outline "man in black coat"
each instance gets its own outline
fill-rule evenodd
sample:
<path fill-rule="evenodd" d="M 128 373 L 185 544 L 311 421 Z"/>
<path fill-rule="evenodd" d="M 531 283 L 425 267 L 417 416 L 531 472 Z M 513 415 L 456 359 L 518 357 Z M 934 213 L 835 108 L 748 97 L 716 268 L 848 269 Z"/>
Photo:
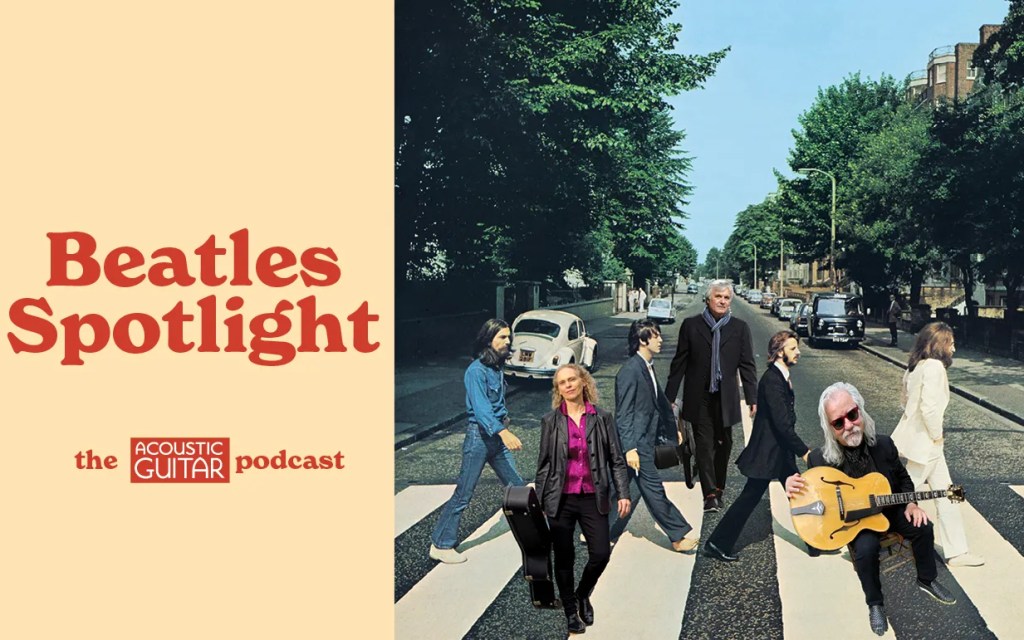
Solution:
<path fill-rule="evenodd" d="M 886 477 L 893 493 L 913 492 L 915 487 L 899 456 L 897 449 L 890 437 L 876 433 L 874 420 L 866 413 L 864 398 L 852 384 L 838 382 L 825 389 L 819 401 L 819 413 L 825 444 L 808 454 L 808 467 L 831 466 L 855 479 L 876 471 Z M 911 542 L 917 571 L 917 584 L 920 589 L 942 604 L 954 604 L 956 600 L 936 579 L 937 573 L 934 549 L 934 532 L 926 513 L 914 503 L 884 508 L 883 513 L 889 521 L 889 531 L 895 531 Z M 869 609 L 869 623 L 873 632 L 882 636 L 888 628 L 879 573 L 880 532 L 865 529 L 858 534 L 850 545 L 856 569 Z M 806 484 L 798 473 L 786 479 L 787 494 L 791 497 L 800 493 Z"/>
<path fill-rule="evenodd" d="M 741 421 L 737 371 L 742 381 L 744 397 L 753 418 L 756 412 L 756 374 L 750 329 L 745 322 L 731 315 L 732 286 L 728 280 L 715 280 L 710 283 L 705 301 L 707 306 L 702 313 L 684 320 L 680 328 L 677 350 L 671 364 L 665 394 L 675 407 L 681 383 L 683 387 L 681 417 L 694 425 L 695 453 L 705 512 L 721 510 L 732 443 L 732 426 Z"/>
<path fill-rule="evenodd" d="M 718 560 L 733 561 L 738 558 L 732 554 L 733 547 L 750 515 L 762 498 L 772 479 L 778 479 L 783 485 L 788 477 L 796 472 L 795 455 L 806 459 L 809 449 L 795 432 L 796 415 L 794 405 L 794 394 L 790 377 L 791 368 L 795 366 L 800 355 L 797 335 L 788 329 L 773 334 L 768 343 L 768 367 L 759 382 L 757 403 L 760 409 L 754 420 L 749 441 L 736 462 L 741 471 L 748 479 L 738 498 L 725 513 L 705 544 L 704 554 Z"/>

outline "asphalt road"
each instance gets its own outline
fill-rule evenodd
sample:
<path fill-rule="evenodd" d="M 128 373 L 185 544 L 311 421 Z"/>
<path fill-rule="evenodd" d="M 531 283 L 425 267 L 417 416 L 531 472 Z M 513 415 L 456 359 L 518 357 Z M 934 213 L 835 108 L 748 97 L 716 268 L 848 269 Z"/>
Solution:
<path fill-rule="evenodd" d="M 587 637 L 597 637 L 619 624 L 636 638 L 816 638 L 822 625 L 836 638 L 874 637 L 867 626 L 867 610 L 852 566 L 839 556 L 791 559 L 799 546 L 772 517 L 767 495 L 738 540 L 739 563 L 723 564 L 707 558 L 674 554 L 642 506 L 613 552 L 612 562 L 593 596 L 598 619 Z M 396 511 L 414 513 L 395 538 L 396 638 L 565 638 L 565 621 L 560 611 L 537 610 L 530 606 L 527 585 L 518 572 L 518 550 L 500 515 L 502 490 L 491 470 L 486 470 L 462 522 L 460 538 L 471 559 L 465 565 L 441 566 L 427 558 L 431 529 L 457 475 L 465 421 L 395 454 Z M 894 557 L 883 564 L 883 584 L 892 638 L 1014 638 L 1005 594 L 1019 593 L 1012 579 L 1024 556 L 1024 512 L 1020 486 L 1024 486 L 1024 428 L 954 395 L 946 415 L 946 454 L 954 481 L 963 485 L 972 511 L 968 523 L 968 541 L 991 554 L 985 567 L 949 571 L 940 561 L 939 578 L 959 599 L 955 606 L 940 606 L 915 588 L 913 564 Z M 900 417 L 899 388 L 902 370 L 857 348 L 814 348 L 801 344 L 802 358 L 793 372 L 799 435 L 812 447 L 822 442 L 816 406 L 822 389 L 839 379 L 853 384 L 861 391 L 881 433 L 890 433 Z M 521 474 L 530 481 L 535 473 L 540 418 L 550 407 L 550 385 L 519 382 L 526 387 L 509 400 L 512 428 L 525 445 L 515 458 Z M 614 376 L 624 360 L 628 318 L 595 336 L 599 340 L 602 359 L 594 372 L 603 406 L 614 410 Z M 732 311 L 751 325 L 759 377 L 765 367 L 765 348 L 770 335 L 787 325 L 744 301 L 735 300 Z M 679 470 L 662 472 L 674 499 L 705 541 L 719 516 L 700 514 L 699 497 L 683 488 Z M 666 343 L 656 363 L 662 385 L 675 349 L 678 324 L 664 327 Z M 732 466 L 726 494 L 726 507 L 745 481 Z M 699 312 L 703 305 L 692 299 L 678 311 L 680 319 Z M 735 426 L 733 461 L 743 448 L 742 426 Z M 581 570 L 586 547 L 580 546 L 576 570 Z"/>

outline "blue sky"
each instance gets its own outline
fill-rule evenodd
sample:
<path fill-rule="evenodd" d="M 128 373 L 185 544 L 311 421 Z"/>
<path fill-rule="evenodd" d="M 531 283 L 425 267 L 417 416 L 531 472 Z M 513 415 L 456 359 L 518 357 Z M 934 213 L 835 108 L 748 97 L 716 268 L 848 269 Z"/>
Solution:
<path fill-rule="evenodd" d="M 698 251 L 700 261 L 711 247 L 722 248 L 732 231 L 735 215 L 751 204 L 760 202 L 776 188 L 773 167 L 789 175 L 787 160 L 798 115 L 810 108 L 819 87 L 832 86 L 854 71 L 874 80 L 887 73 L 901 80 L 914 70 L 924 70 L 931 50 L 960 42 L 977 42 L 981 24 L 1002 22 L 1008 10 L 1007 0 L 779 0 L 771 1 L 737 0 L 682 1 L 670 21 L 683 24 L 677 50 L 684 53 L 705 53 L 731 46 L 731 51 L 702 89 L 671 98 L 677 125 L 687 133 L 682 150 L 694 163 L 687 180 L 694 188 L 688 205 L 685 235 Z"/>

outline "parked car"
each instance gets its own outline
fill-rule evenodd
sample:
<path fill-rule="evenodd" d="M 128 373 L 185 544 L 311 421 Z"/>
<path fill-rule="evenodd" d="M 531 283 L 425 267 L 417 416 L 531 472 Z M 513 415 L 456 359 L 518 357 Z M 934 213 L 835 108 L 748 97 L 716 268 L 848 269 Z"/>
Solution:
<path fill-rule="evenodd" d="M 856 295 L 847 293 L 827 293 L 816 295 L 813 300 L 811 313 L 809 319 L 809 333 L 808 342 L 813 346 L 826 342 L 845 344 L 855 344 L 864 340 L 864 329 L 865 325 L 862 298 Z"/>
<path fill-rule="evenodd" d="M 809 336 L 808 327 L 810 313 L 812 306 L 807 303 L 801 303 L 792 315 L 790 319 L 790 329 L 799 336 Z"/>
<path fill-rule="evenodd" d="M 778 305 L 777 315 L 780 320 L 790 320 L 803 301 L 795 298 L 783 298 L 778 300 L 777 307 Z"/>
<path fill-rule="evenodd" d="M 588 369 L 592 368 L 597 356 L 597 341 L 588 335 L 583 321 L 572 313 L 556 310 L 532 310 L 520 314 L 512 324 L 513 352 L 505 367 L 505 373 L 511 376 L 527 378 L 552 378 L 558 366 L 565 363 L 576 362 Z"/>
<path fill-rule="evenodd" d="M 659 323 L 671 324 L 675 322 L 675 310 L 670 299 L 664 298 L 658 298 L 651 301 L 648 306 L 647 313 L 647 318 Z"/>
<path fill-rule="evenodd" d="M 687 287 L 687 293 L 690 294 L 697 294 L 699 291 L 699 286 L 695 283 L 690 283 Z"/>
<path fill-rule="evenodd" d="M 749 303 L 759 305 L 762 300 L 762 295 L 760 291 L 753 290 L 748 292 L 748 296 L 747 299 Z"/>
<path fill-rule="evenodd" d="M 760 308 L 765 309 L 770 309 L 775 298 L 775 294 L 770 292 L 766 292 L 761 294 Z"/>

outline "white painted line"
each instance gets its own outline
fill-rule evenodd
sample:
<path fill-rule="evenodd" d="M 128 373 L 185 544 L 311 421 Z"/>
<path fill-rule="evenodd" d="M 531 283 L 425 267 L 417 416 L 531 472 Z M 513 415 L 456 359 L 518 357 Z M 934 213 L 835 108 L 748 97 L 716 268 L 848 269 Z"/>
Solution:
<path fill-rule="evenodd" d="M 627 530 L 613 548 L 610 562 L 598 583 L 591 598 L 595 611 L 595 626 L 587 628 L 587 638 L 655 640 L 679 637 L 696 557 L 673 551 L 667 536 L 653 542 L 633 535 Z M 694 529 L 687 537 L 699 537 L 704 505 L 697 488 L 690 490 L 681 482 L 665 482 L 667 496 L 681 511 Z"/>
<path fill-rule="evenodd" d="M 1009 485 L 1010 489 L 1017 493 L 1019 495 L 1024 499 L 1024 485 Z"/>
<path fill-rule="evenodd" d="M 395 638 L 402 639 L 447 640 L 464 637 L 513 576 L 522 568 L 522 553 L 508 526 L 503 513 L 499 510 L 457 548 L 469 558 L 466 563 L 452 565 L 440 564 L 415 585 L 395 606 Z M 524 614 L 532 606 L 523 601 Z"/>
<path fill-rule="evenodd" d="M 978 567 L 947 567 L 956 580 L 978 610 L 988 627 L 996 637 L 1003 638 L 1021 637 L 1021 598 L 1019 590 L 1020 579 L 1024 572 L 1024 557 L 988 523 L 978 511 L 965 501 L 959 505 L 970 551 L 985 558 L 985 564 Z M 934 521 L 936 527 L 941 526 L 941 522 L 935 519 L 936 511 L 933 501 L 922 501 L 921 505 Z M 1012 490 L 1024 497 L 1024 487 L 1010 486 Z"/>
<path fill-rule="evenodd" d="M 788 638 L 819 638 L 834 637 L 838 630 L 844 630 L 852 637 L 871 637 L 867 607 L 864 603 L 864 596 L 854 568 L 845 551 L 840 555 L 807 556 L 805 543 L 795 534 L 784 489 L 779 483 L 773 482 L 770 487 L 777 572 L 782 612 L 784 636 Z M 883 637 L 896 638 L 891 627 Z"/>
<path fill-rule="evenodd" d="M 452 495 L 456 485 L 414 485 L 405 489 L 395 496 L 395 538 L 400 535 L 434 510 L 445 503 Z"/>

